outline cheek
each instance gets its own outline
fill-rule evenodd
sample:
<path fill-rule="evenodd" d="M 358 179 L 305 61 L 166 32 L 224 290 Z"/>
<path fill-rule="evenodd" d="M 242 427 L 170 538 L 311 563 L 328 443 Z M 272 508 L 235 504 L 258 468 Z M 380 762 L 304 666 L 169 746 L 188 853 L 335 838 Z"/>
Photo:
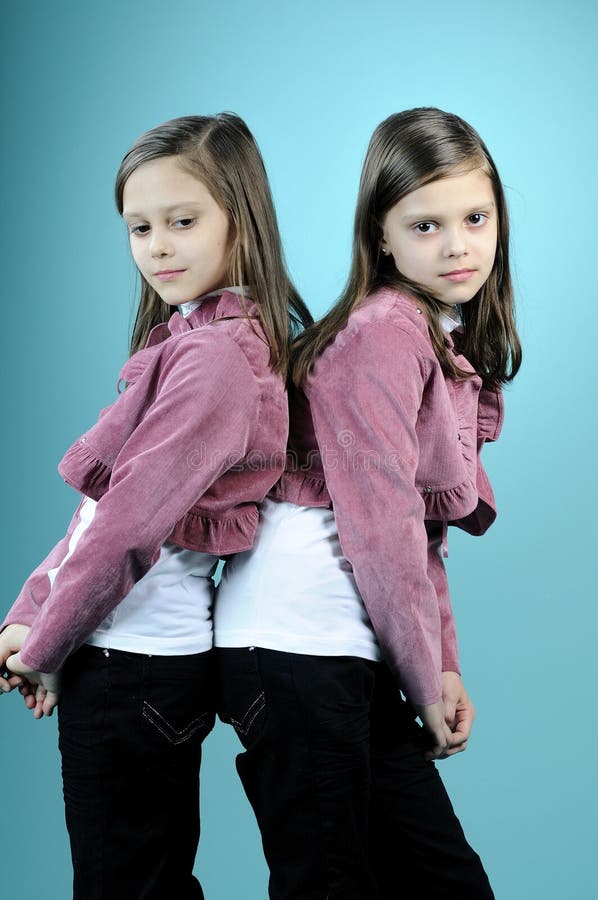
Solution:
<path fill-rule="evenodd" d="M 141 249 L 137 243 L 130 242 L 130 250 L 132 258 L 135 264 L 138 268 L 142 268 L 142 256 Z"/>
<path fill-rule="evenodd" d="M 498 249 L 498 245 L 496 233 L 493 235 L 489 235 L 485 243 L 485 254 L 490 266 L 492 266 L 496 257 Z"/>
<path fill-rule="evenodd" d="M 419 273 L 426 272 L 430 264 L 430 246 L 414 242 L 405 242 L 401 245 L 399 245 L 398 252 L 395 256 L 397 268 L 409 277 L 410 273 L 414 277 Z"/>

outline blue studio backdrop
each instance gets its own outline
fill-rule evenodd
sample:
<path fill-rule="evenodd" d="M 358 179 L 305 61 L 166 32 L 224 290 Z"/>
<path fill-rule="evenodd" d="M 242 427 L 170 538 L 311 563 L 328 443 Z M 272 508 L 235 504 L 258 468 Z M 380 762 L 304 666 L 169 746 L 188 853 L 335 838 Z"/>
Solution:
<path fill-rule="evenodd" d="M 290 270 L 313 313 L 320 316 L 337 297 L 346 277 L 359 172 L 371 131 L 390 112 L 430 104 L 458 113 L 476 127 L 490 148 L 505 184 L 512 218 L 513 268 L 524 357 L 521 373 L 506 393 L 506 422 L 501 440 L 484 451 L 500 509 L 497 522 L 483 539 L 453 534 L 448 568 L 461 645 L 464 679 L 479 712 L 468 751 L 439 765 L 467 835 L 484 860 L 499 900 L 555 900 L 590 897 L 598 878 L 594 818 L 598 795 L 588 764 L 598 736 L 593 710 L 597 621 L 595 577 L 590 565 L 596 545 L 594 330 L 596 321 L 596 119 L 598 6 L 588 0 L 505 0 L 500 4 L 340 0 L 254 2 L 203 0 L 106 0 L 91 5 L 72 0 L 31 0 L 27 4 L 4 3 L 0 59 L 2 108 L 3 390 L 3 580 L 0 614 L 10 607 L 25 577 L 63 534 L 77 498 L 56 473 L 57 462 L 71 442 L 113 398 L 116 374 L 125 358 L 137 287 L 124 230 L 113 205 L 113 179 L 123 154 L 137 134 L 173 116 L 231 110 L 244 117 L 258 140 L 270 176 Z M 70 863 L 63 815 L 55 719 L 34 721 L 16 694 L 0 698 L 3 822 L 1 881 L 6 898 L 64 900 L 70 895 Z M 266 898 L 267 878 L 258 832 L 233 768 L 237 744 L 234 733 L 220 724 L 206 741 L 201 789 L 203 832 L 196 865 L 209 900 Z"/>

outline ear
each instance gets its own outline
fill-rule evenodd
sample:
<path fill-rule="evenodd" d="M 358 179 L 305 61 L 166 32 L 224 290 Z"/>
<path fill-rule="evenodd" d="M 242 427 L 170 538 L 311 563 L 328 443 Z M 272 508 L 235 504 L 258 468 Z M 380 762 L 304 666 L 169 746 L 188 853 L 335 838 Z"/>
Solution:
<path fill-rule="evenodd" d="M 379 242 L 379 250 L 382 255 L 387 256 L 390 254 L 385 234 L 385 230 L 382 225 L 378 224 L 378 232 L 379 236 L 378 240 Z"/>

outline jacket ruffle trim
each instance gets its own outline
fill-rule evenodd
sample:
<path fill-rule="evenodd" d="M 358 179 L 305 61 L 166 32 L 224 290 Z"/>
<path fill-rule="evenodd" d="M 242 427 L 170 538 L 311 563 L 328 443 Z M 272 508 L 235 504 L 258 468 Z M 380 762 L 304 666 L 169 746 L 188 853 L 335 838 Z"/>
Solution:
<path fill-rule="evenodd" d="M 478 485 L 477 489 L 468 479 L 454 488 L 443 491 L 434 491 L 425 487 L 422 491 L 425 507 L 425 519 L 434 521 L 443 522 L 456 526 L 470 534 L 477 536 L 483 535 L 496 518 L 496 512 L 493 493 L 484 471 L 480 465 L 478 471 Z"/>
<path fill-rule="evenodd" d="M 478 500 L 478 494 L 474 486 L 468 478 L 454 488 L 436 491 L 428 486 L 420 487 L 425 507 L 425 519 L 436 521 L 450 521 L 459 520 L 463 517 L 469 515 L 476 507 Z"/>
<path fill-rule="evenodd" d="M 225 518 L 218 518 L 208 515 L 199 508 L 192 508 L 178 521 L 169 537 L 168 541 L 189 550 L 217 555 L 226 555 L 247 550 L 253 546 L 259 518 L 257 507 L 252 504 Z M 66 452 L 57 469 L 66 482 L 80 493 L 97 501 L 108 491 L 111 474 L 111 468 L 93 454 L 85 439 L 81 439 Z"/>
<path fill-rule="evenodd" d="M 81 438 L 65 454 L 58 466 L 59 473 L 67 483 L 78 491 L 94 500 L 99 501 L 108 488 L 111 474 L 111 468 L 94 454 L 87 444 L 86 438 Z"/>
<path fill-rule="evenodd" d="M 253 546 L 259 518 L 257 506 L 252 506 L 228 518 L 216 519 L 205 515 L 199 510 L 192 509 L 178 522 L 168 539 L 168 541 L 186 549 L 221 555 L 226 555 L 247 550 Z"/>
<path fill-rule="evenodd" d="M 504 416 L 504 401 L 501 389 L 495 390 L 482 388 L 479 395 L 478 402 L 478 438 L 489 442 L 496 441 L 500 435 L 502 428 Z"/>
<path fill-rule="evenodd" d="M 290 502 L 298 506 L 315 507 L 322 507 L 327 508 L 331 507 L 331 500 L 324 479 L 293 471 L 285 471 L 279 480 L 270 491 L 269 497 L 275 500 Z"/>
<path fill-rule="evenodd" d="M 471 512 L 465 515 L 449 519 L 449 524 L 457 526 L 471 535 L 478 536 L 483 535 L 495 520 L 497 515 L 494 496 L 488 477 L 482 464 L 478 461 L 477 476 L 477 504 Z"/>

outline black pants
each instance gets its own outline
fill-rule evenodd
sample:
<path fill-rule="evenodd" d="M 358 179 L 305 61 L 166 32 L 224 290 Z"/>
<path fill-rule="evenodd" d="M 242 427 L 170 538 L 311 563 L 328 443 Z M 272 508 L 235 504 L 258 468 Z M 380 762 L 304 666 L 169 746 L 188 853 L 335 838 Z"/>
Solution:
<path fill-rule="evenodd" d="M 490 900 L 494 896 L 479 857 L 468 844 L 434 764 L 423 759 L 423 733 L 412 709 L 401 697 L 386 666 L 353 657 L 317 657 L 256 648 L 217 650 L 221 695 L 219 709 L 221 719 L 233 725 L 246 751 L 237 756 L 238 772 L 257 819 L 270 872 L 270 900 L 445 900 Z"/>
<path fill-rule="evenodd" d="M 214 725 L 216 696 L 213 651 L 187 656 L 152 656 L 85 646 L 70 657 L 63 670 L 63 681 L 59 713 L 59 728 L 66 817 L 74 866 L 74 900 L 202 900 L 203 891 L 192 873 L 199 836 L 199 775 L 202 741 Z"/>

